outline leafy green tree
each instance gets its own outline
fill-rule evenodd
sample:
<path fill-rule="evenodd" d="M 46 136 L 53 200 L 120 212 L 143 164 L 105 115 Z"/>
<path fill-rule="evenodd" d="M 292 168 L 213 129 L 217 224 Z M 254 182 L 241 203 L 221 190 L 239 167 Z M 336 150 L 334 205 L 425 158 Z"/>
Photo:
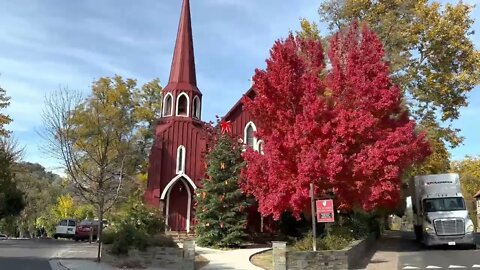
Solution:
<path fill-rule="evenodd" d="M 85 204 L 81 204 L 83 205 L 77 205 L 74 210 L 74 216 L 76 220 L 93 220 L 95 216 L 95 209 L 93 206 Z"/>
<path fill-rule="evenodd" d="M 6 130 L 5 125 L 9 124 L 12 120 L 9 116 L 1 112 L 0 113 L 0 220 L 6 217 L 18 215 L 24 207 L 24 203 L 21 191 L 17 187 L 13 179 L 12 167 L 14 163 L 18 153 L 16 149 L 14 149 L 15 144 L 10 140 L 8 138 L 10 132 Z M 6 96 L 6 91 L 0 87 L 0 110 L 5 109 L 9 104 L 9 97 Z"/>
<path fill-rule="evenodd" d="M 47 228 L 51 228 L 51 225 L 39 226 L 37 220 L 43 216 L 50 214 L 44 209 L 49 209 L 55 204 L 58 197 L 61 193 L 61 185 L 60 187 L 61 178 L 53 173 L 45 171 L 45 168 L 38 164 L 34 164 L 26 162 L 16 163 L 13 167 L 15 181 L 18 187 L 22 190 L 25 203 L 25 207 L 15 221 L 18 225 L 18 229 L 21 236 L 26 235 L 33 238 L 39 231 L 43 231 Z M 47 220 L 54 223 L 59 221 L 49 218 Z"/>
<path fill-rule="evenodd" d="M 245 230 L 247 214 L 246 210 L 249 205 L 239 186 L 240 173 L 243 163 L 241 156 L 242 151 L 240 146 L 233 142 L 231 138 L 226 135 L 222 135 L 218 140 L 213 148 L 207 156 L 207 172 L 208 178 L 202 181 L 203 187 L 197 191 L 196 219 L 199 221 L 196 227 L 197 240 L 199 245 L 217 247 L 230 247 L 239 246 L 244 243 L 246 236 Z"/>
<path fill-rule="evenodd" d="M 0 219 L 10 216 L 15 216 L 20 214 L 25 205 L 23 198 L 23 194 L 17 187 L 13 179 L 13 174 L 11 169 L 13 162 L 12 156 L 2 147 L 0 147 Z"/>
<path fill-rule="evenodd" d="M 147 99 L 145 91 L 161 91 L 156 80 L 139 89 L 135 80 L 116 76 L 112 78 L 101 78 L 92 84 L 92 92 L 85 100 L 76 92 L 66 90 L 56 93 L 46 100 L 46 108 L 44 114 L 45 137 L 49 143 L 47 147 L 53 155 L 63 162 L 69 181 L 78 195 L 86 202 L 95 207 L 98 219 L 103 220 L 104 215 L 116 204 L 120 196 L 126 197 L 130 188 L 135 186 L 132 180 L 141 170 L 146 158 L 139 149 L 138 140 L 148 135 L 138 135 L 153 122 L 154 115 L 139 111 L 138 107 L 154 109 L 153 101 Z M 99 235 L 101 239 L 101 227 L 99 223 Z M 100 241 L 98 255 L 100 261 Z"/>
<path fill-rule="evenodd" d="M 472 197 L 480 190 L 480 157 L 466 157 L 464 160 L 452 162 L 452 171 L 458 173 L 459 173 L 460 177 L 462 192 L 465 198 L 470 217 L 474 222 L 477 227 L 477 220 L 476 215 L 475 198 Z"/>
<path fill-rule="evenodd" d="M 140 88 L 135 90 L 133 93 L 133 100 L 134 110 L 133 115 L 136 125 L 136 136 L 137 142 L 139 142 L 138 149 L 140 151 L 139 156 L 145 158 L 141 165 L 142 171 L 145 174 L 147 170 L 147 159 L 155 138 L 153 132 L 156 122 L 160 117 L 160 113 L 162 110 L 162 89 L 159 80 L 157 79 L 145 84 Z"/>
<path fill-rule="evenodd" d="M 321 5 L 319 12 L 322 20 L 328 23 L 330 29 L 334 32 L 348 25 L 355 20 L 367 23 L 377 34 L 383 42 L 392 77 L 405 93 L 406 103 L 420 125 L 428 131 L 430 141 L 433 145 L 434 153 L 419 170 L 427 173 L 444 172 L 448 170 L 449 156 L 446 149 L 446 142 L 455 148 L 462 140 L 458 135 L 458 130 L 451 128 L 451 122 L 459 117 L 459 109 L 467 105 L 467 94 L 480 82 L 480 53 L 474 46 L 471 39 L 473 19 L 471 15 L 472 6 L 460 2 L 455 5 L 447 4 L 443 6 L 439 2 L 423 0 L 351 0 L 338 1 L 329 0 Z M 308 27 L 303 27 L 305 32 Z"/>

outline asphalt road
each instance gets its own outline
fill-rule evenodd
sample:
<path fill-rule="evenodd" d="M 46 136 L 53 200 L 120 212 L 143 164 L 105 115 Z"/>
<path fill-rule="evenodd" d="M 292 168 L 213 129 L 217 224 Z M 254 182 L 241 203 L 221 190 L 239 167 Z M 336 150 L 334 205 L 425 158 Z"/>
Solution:
<path fill-rule="evenodd" d="M 78 259 L 90 258 L 94 255 L 95 246 L 84 243 L 77 243 L 71 240 L 36 239 L 32 239 L 30 240 L 0 240 L 0 270 L 51 270 L 49 262 L 50 259 L 59 257 L 66 258 L 80 258 Z"/>
<path fill-rule="evenodd" d="M 418 243 L 414 239 L 414 234 L 411 232 L 399 232 L 386 237 L 379 242 L 378 250 L 385 252 L 391 252 L 396 253 L 398 257 L 397 269 L 476 269 L 480 270 L 480 247 L 475 250 L 468 246 L 450 246 L 426 247 Z M 477 235 L 477 243 L 480 244 L 480 235 Z"/>

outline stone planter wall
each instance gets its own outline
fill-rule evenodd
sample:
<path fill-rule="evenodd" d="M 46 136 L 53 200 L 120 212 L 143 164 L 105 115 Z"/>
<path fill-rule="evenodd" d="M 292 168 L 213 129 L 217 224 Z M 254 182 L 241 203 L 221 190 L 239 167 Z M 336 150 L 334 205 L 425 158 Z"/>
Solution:
<path fill-rule="evenodd" d="M 358 264 L 362 262 L 362 259 L 364 259 L 374 247 L 375 243 L 377 239 L 377 235 L 375 234 L 370 234 L 367 238 L 363 240 L 359 240 L 353 243 L 348 247 L 346 249 L 347 251 L 348 269 L 355 269 L 359 266 Z"/>
<path fill-rule="evenodd" d="M 342 250 L 301 251 L 287 251 L 285 242 L 272 242 L 273 252 L 273 264 L 274 270 L 298 270 L 302 269 L 309 270 L 338 270 L 355 269 L 361 261 L 371 250 L 375 242 L 376 238 L 374 233 L 365 239 L 356 241 L 346 248 Z"/>
<path fill-rule="evenodd" d="M 194 241 L 185 241 L 183 244 L 183 248 L 157 247 L 151 247 L 144 251 L 133 249 L 129 250 L 128 256 L 116 256 L 109 253 L 110 247 L 112 245 L 103 245 L 102 252 L 102 261 L 114 265 L 119 265 L 128 262 L 135 261 L 145 267 L 172 269 L 193 270 L 195 261 L 195 246 Z"/>

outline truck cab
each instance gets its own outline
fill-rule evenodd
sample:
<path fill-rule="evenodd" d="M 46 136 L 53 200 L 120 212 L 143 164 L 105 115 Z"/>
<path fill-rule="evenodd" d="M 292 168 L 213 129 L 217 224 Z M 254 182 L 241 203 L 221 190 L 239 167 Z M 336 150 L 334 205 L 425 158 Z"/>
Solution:
<path fill-rule="evenodd" d="M 435 175 L 429 175 L 415 176 L 411 182 L 412 192 L 412 207 L 414 215 L 414 227 L 416 238 L 427 246 L 449 244 L 447 245 L 466 244 L 475 246 L 474 237 L 474 226 L 472 221 L 469 217 L 464 198 L 461 192 L 460 181 L 458 174 L 439 174 Z"/>

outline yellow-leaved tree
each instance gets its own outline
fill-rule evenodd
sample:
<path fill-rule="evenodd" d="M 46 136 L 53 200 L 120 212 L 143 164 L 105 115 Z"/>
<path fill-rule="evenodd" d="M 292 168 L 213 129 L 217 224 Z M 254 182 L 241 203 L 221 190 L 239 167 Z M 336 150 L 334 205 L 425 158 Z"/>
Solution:
<path fill-rule="evenodd" d="M 465 198 L 469 212 L 470 218 L 474 221 L 476 228 L 477 226 L 476 209 L 475 204 L 475 200 L 473 196 L 480 190 L 480 157 L 471 157 L 467 156 L 466 158 L 460 161 L 456 161 L 452 162 L 451 167 L 453 172 L 459 173 L 461 182 L 462 192 Z"/>
<path fill-rule="evenodd" d="M 69 195 L 62 195 L 57 199 L 57 203 L 53 206 L 52 211 L 53 216 L 57 221 L 63 219 L 70 219 L 74 218 L 75 208 L 75 206 L 73 198 Z"/>
<path fill-rule="evenodd" d="M 128 196 L 132 188 L 136 188 L 135 176 L 145 173 L 147 167 L 146 160 L 148 156 L 146 152 L 153 143 L 153 127 L 160 111 L 161 101 L 161 88 L 157 79 L 139 88 L 135 79 L 124 79 L 119 76 L 101 78 L 93 83 L 91 94 L 84 98 L 77 92 L 65 89 L 54 94 L 46 100 L 46 107 L 43 115 L 45 132 L 44 136 L 48 143 L 47 150 L 63 163 L 69 182 L 75 192 L 86 202 L 94 207 L 98 218 L 102 221 L 106 213 L 115 206 L 119 198 Z M 101 240 L 102 225 L 99 221 L 99 237 Z M 100 260 L 101 241 L 99 241 L 98 260 Z"/>

